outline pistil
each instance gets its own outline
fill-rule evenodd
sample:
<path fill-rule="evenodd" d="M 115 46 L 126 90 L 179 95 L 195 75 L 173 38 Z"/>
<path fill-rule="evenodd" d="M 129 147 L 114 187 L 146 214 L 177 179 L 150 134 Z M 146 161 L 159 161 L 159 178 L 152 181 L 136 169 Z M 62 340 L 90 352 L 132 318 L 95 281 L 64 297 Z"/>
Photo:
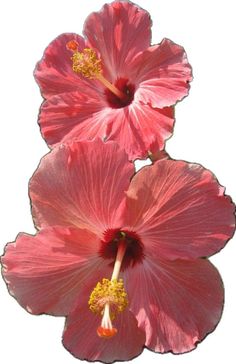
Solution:
<path fill-rule="evenodd" d="M 111 280 L 105 279 L 102 280 L 102 283 L 99 282 L 93 291 L 90 296 L 89 302 L 89 306 L 91 310 L 95 313 L 101 313 L 102 315 L 101 326 L 98 327 L 97 332 L 98 336 L 105 338 L 111 338 L 117 333 L 117 329 L 112 326 L 112 321 L 115 317 L 117 313 L 122 312 L 126 307 L 128 303 L 127 295 L 124 289 L 122 279 L 118 280 L 123 259 L 124 258 L 127 246 L 125 239 L 125 233 L 120 231 L 120 241 L 119 241 L 117 253 Z"/>
<path fill-rule="evenodd" d="M 116 87 L 105 78 L 102 73 L 101 59 L 98 58 L 95 51 L 90 48 L 86 48 L 81 52 L 78 51 L 79 44 L 74 40 L 70 40 L 66 46 L 68 50 L 72 51 L 73 54 L 71 58 L 72 60 L 72 68 L 75 73 L 81 74 L 85 77 L 91 79 L 96 79 L 100 81 L 105 87 L 105 88 L 110 90 L 116 96 L 123 101 L 127 100 L 128 95 L 125 94 Z"/>
<path fill-rule="evenodd" d="M 97 75 L 97 79 L 108 89 L 115 95 L 120 99 L 123 101 L 125 101 L 127 99 L 127 95 L 126 95 L 122 92 L 116 87 L 107 80 L 102 74 L 100 74 Z"/>

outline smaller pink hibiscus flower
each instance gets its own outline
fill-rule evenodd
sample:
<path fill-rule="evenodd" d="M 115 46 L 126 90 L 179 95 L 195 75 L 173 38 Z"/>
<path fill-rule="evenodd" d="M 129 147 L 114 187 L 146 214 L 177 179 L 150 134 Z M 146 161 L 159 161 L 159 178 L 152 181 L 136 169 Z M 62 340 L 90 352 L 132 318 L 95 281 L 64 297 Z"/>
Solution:
<path fill-rule="evenodd" d="M 128 155 L 113 142 L 103 143 L 100 139 L 93 142 L 75 142 L 57 147 L 42 160 L 30 183 L 30 193 L 35 224 L 39 230 L 35 236 L 20 233 L 14 243 L 9 243 L 2 258 L 3 274 L 11 293 L 23 307 L 33 314 L 44 313 L 67 316 L 63 338 L 64 346 L 76 357 L 93 361 L 111 362 L 115 360 L 128 360 L 142 352 L 144 346 L 158 352 L 182 353 L 193 349 L 217 324 L 221 316 L 224 296 L 222 281 L 216 268 L 205 257 L 213 254 L 223 248 L 226 242 L 233 234 L 235 225 L 234 206 L 212 174 L 201 166 L 181 161 L 162 159 L 134 174 L 134 165 L 128 161 Z"/>
<path fill-rule="evenodd" d="M 39 119 L 42 135 L 50 146 L 75 138 L 82 140 L 89 140 L 99 137 L 105 140 L 115 140 L 125 149 L 131 159 L 147 157 L 148 152 L 155 152 L 164 148 L 165 141 L 172 133 L 174 120 L 173 105 L 187 95 L 191 78 L 191 68 L 187 60 L 186 54 L 183 48 L 169 40 L 165 39 L 158 45 L 150 46 L 151 34 L 151 21 L 148 13 L 130 2 L 122 1 L 116 1 L 105 5 L 100 12 L 91 14 L 87 19 L 84 26 L 84 38 L 75 34 L 63 34 L 53 41 L 46 50 L 42 59 L 38 64 L 35 71 L 35 77 L 40 87 L 45 100 L 41 108 Z"/>

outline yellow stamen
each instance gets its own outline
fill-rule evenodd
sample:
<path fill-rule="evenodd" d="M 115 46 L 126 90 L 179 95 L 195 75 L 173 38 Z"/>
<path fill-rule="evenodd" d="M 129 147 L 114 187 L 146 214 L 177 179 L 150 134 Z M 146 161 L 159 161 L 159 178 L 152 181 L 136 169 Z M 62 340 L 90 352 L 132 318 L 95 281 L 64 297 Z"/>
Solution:
<path fill-rule="evenodd" d="M 73 53 L 72 60 L 72 68 L 75 73 L 81 73 L 84 77 L 92 79 L 97 77 L 101 72 L 102 71 L 101 66 L 101 60 L 98 59 L 96 55 L 95 51 L 90 48 L 85 48 L 82 53 L 77 51 L 79 50 L 77 50 Z"/>
<path fill-rule="evenodd" d="M 125 309 L 128 303 L 127 295 L 124 289 L 123 280 L 120 278 L 118 282 L 116 279 L 111 280 L 103 278 L 102 282 L 98 282 L 91 294 L 88 302 L 90 310 L 94 313 L 97 314 L 101 313 L 102 314 L 106 313 L 107 315 L 106 309 L 106 305 L 110 305 L 112 310 L 112 318 L 115 318 L 117 312 L 121 312 Z"/>
<path fill-rule="evenodd" d="M 96 286 L 92 292 L 90 296 L 88 304 L 91 311 L 96 314 L 101 314 L 102 316 L 101 326 L 99 326 L 97 330 L 97 334 L 101 337 L 108 338 L 113 337 L 117 333 L 117 329 L 113 328 L 112 322 L 116 317 L 117 314 L 124 311 L 128 304 L 127 294 L 124 288 L 123 279 L 118 279 L 123 258 L 125 254 L 126 248 L 125 237 L 125 233 L 122 235 L 121 233 L 121 239 L 119 244 L 115 263 L 114 268 L 112 275 L 111 280 L 104 278 L 103 277 L 102 282 L 98 282 Z"/>
<path fill-rule="evenodd" d="M 128 97 L 116 87 L 112 84 L 103 76 L 102 71 L 101 59 L 98 58 L 96 53 L 93 49 L 89 48 L 84 48 L 82 52 L 78 52 L 78 44 L 75 40 L 71 40 L 66 45 L 67 49 L 73 52 L 72 58 L 72 68 L 75 73 L 81 74 L 85 77 L 91 79 L 97 79 L 108 89 L 119 98 L 124 101 Z"/>

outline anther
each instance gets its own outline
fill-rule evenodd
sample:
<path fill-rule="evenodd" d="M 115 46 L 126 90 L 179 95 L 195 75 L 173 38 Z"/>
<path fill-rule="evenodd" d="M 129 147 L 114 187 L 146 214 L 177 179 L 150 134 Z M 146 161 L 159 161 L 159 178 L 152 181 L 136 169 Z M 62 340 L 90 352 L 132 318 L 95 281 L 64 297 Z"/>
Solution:
<path fill-rule="evenodd" d="M 79 50 L 77 50 L 73 53 L 72 60 L 72 68 L 75 73 L 77 73 L 81 74 L 85 77 L 91 79 L 96 78 L 100 75 L 102 70 L 101 67 L 101 60 L 97 58 L 96 52 L 90 48 L 85 48 L 82 53 L 77 51 Z"/>
<path fill-rule="evenodd" d="M 116 280 L 110 280 L 103 278 L 102 282 L 98 282 L 96 286 L 92 292 L 90 296 L 88 304 L 91 311 L 96 314 L 102 314 L 106 313 L 114 319 L 117 313 L 122 312 L 126 307 L 128 303 L 127 296 L 124 287 L 122 279 Z M 106 312 L 106 304 L 109 304 L 112 308 L 111 313 Z"/>

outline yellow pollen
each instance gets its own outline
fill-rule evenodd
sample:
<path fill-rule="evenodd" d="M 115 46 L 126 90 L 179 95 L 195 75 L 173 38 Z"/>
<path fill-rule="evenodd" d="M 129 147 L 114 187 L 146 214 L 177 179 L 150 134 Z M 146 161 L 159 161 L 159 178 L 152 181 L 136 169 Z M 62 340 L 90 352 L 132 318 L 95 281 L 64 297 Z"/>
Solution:
<path fill-rule="evenodd" d="M 105 306 L 108 304 L 110 309 L 110 316 L 111 320 L 115 319 L 117 313 L 124 311 L 128 304 L 127 294 L 125 291 L 122 278 L 118 280 L 116 279 L 110 280 L 103 278 L 102 282 L 98 282 L 96 286 L 92 292 L 90 296 L 88 304 L 90 309 L 93 313 L 103 315 Z"/>
<path fill-rule="evenodd" d="M 91 79 L 96 78 L 101 74 L 102 70 L 101 64 L 101 60 L 97 58 L 96 52 L 93 49 L 89 48 L 85 48 L 82 53 L 77 51 L 79 50 L 77 50 L 73 53 L 72 60 L 72 68 L 74 72 L 82 74 L 85 77 Z"/>

